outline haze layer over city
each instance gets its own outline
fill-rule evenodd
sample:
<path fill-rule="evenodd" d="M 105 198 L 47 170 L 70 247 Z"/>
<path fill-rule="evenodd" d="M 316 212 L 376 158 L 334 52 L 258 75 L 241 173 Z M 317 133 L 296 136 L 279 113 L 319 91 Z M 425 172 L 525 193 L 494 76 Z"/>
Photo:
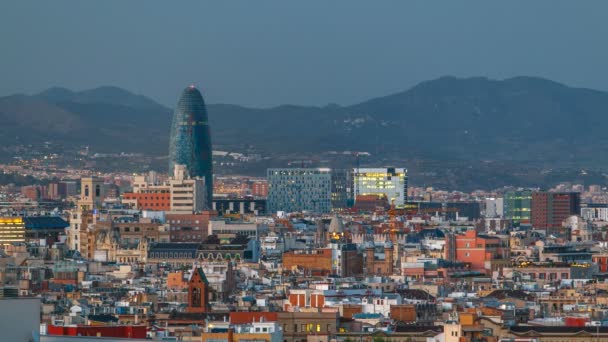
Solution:
<path fill-rule="evenodd" d="M 169 2 L 141 1 L 108 1 L 0 2 L 0 119 L 0 341 L 90 341 L 319 342 L 596 341 L 608 339 L 608 192 L 606 114 L 608 107 L 606 2 L 596 1 L 427 2 L 306 1 Z"/>

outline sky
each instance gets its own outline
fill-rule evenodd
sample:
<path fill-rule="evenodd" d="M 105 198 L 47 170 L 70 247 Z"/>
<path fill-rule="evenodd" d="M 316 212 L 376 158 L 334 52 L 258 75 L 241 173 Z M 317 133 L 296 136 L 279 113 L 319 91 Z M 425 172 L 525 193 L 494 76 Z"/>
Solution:
<path fill-rule="evenodd" d="M 448 75 L 460 77 L 482 76 L 498 79 L 520 76 L 540 76 L 573 86 L 608 90 L 608 1 L 561 1 L 555 0 L 481 1 L 328 1 L 324 0 L 290 1 L 155 1 L 147 0 L 61 1 L 42 1 L 2 0 L 0 6 L 0 96 L 18 93 L 32 94 L 54 86 L 80 90 L 106 85 L 113 85 L 148 96 L 172 108 L 184 86 L 194 84 L 201 89 L 208 103 L 226 103 L 257 107 L 268 107 L 282 104 L 323 105 L 331 103 L 347 105 L 405 90 L 420 82 Z"/>

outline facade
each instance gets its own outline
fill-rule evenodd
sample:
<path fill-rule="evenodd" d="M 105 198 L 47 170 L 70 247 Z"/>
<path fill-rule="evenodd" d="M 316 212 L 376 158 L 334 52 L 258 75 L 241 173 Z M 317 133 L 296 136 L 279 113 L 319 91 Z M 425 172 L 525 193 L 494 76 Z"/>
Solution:
<path fill-rule="evenodd" d="M 212 210 L 217 211 L 219 215 L 235 214 L 239 214 L 244 215 L 248 214 L 259 215 L 264 215 L 266 212 L 266 199 L 239 198 L 241 199 L 226 199 L 214 198 L 212 206 Z M 267 190 L 266 193 L 267 196 Z"/>
<path fill-rule="evenodd" d="M 367 247 L 366 245 L 365 254 L 366 255 L 365 262 L 366 275 L 392 275 L 394 270 L 394 249 L 392 243 L 388 243 L 382 247 L 383 253 L 377 253 L 374 245 L 370 243 Z"/>
<path fill-rule="evenodd" d="M 316 213 L 329 213 L 331 209 L 331 170 L 323 168 L 286 168 L 282 169 L 269 169 L 267 173 L 268 185 L 268 197 L 267 204 L 269 213 L 276 213 L 277 211 L 294 212 L 308 211 Z"/>
<path fill-rule="evenodd" d="M 149 219 L 139 219 L 138 221 L 124 222 L 119 221 L 111 223 L 112 230 L 118 233 L 121 239 L 120 242 L 121 246 L 128 247 L 136 247 L 140 242 L 145 240 L 150 243 L 159 242 L 170 242 L 170 234 L 167 226 Z"/>
<path fill-rule="evenodd" d="M 195 262 L 199 262 L 230 261 L 234 263 L 247 262 L 259 262 L 259 243 L 254 240 L 250 240 L 245 244 L 211 244 L 189 243 L 153 243 L 149 246 L 146 261 L 151 264 L 170 264 L 176 267 L 181 267 L 187 265 L 191 265 Z"/>
<path fill-rule="evenodd" d="M 505 192 L 503 199 L 503 208 L 504 218 L 511 220 L 515 223 L 524 224 L 529 224 L 531 220 L 532 198 L 532 190 L 521 190 L 519 191 L 511 191 Z"/>
<path fill-rule="evenodd" d="M 77 183 L 74 181 L 62 181 L 58 183 L 58 187 L 57 191 L 60 198 L 66 198 L 71 196 L 75 196 L 77 193 Z"/>
<path fill-rule="evenodd" d="M 240 235 L 255 239 L 258 239 L 260 227 L 259 224 L 251 222 L 233 222 L 222 220 L 211 220 L 208 225 L 208 235 L 217 235 L 220 239 L 225 238 L 230 239 Z"/>
<path fill-rule="evenodd" d="M 479 202 L 448 202 L 444 204 L 447 210 L 446 209 L 445 215 L 447 219 L 452 220 L 457 220 L 461 218 L 465 218 L 468 220 L 472 221 L 476 220 L 480 218 L 481 210 Z"/>
<path fill-rule="evenodd" d="M 237 325 L 222 321 L 220 322 L 210 322 L 209 327 L 202 333 L 201 340 L 203 342 L 217 342 L 221 341 L 230 342 L 283 342 L 283 336 L 281 328 L 277 322 L 259 321 L 253 321 Z"/>
<path fill-rule="evenodd" d="M 209 203 L 206 191 L 208 191 L 205 182 L 205 180 L 198 177 L 194 178 L 187 177 L 187 170 L 184 165 L 175 165 L 174 177 L 169 180 L 169 186 L 171 202 L 170 211 L 174 213 L 197 213 L 207 208 Z"/>
<path fill-rule="evenodd" d="M 171 197 L 169 192 L 165 190 L 160 191 L 156 192 L 132 193 L 127 193 L 123 194 L 123 203 L 132 204 L 132 207 L 141 210 L 168 211 L 171 209 L 170 202 Z"/>
<path fill-rule="evenodd" d="M 531 221 L 533 228 L 538 229 L 552 230 L 562 228 L 562 222 L 571 216 L 580 214 L 580 193 L 568 192 L 570 193 L 546 192 L 534 192 L 532 195 L 532 217 Z"/>
<path fill-rule="evenodd" d="M 327 275 L 331 274 L 333 269 L 332 256 L 333 254 L 331 249 L 325 248 L 327 249 L 303 250 L 296 250 L 283 253 L 283 269 L 286 271 L 295 271 L 299 269 L 304 271 L 307 273 L 315 275 Z"/>
<path fill-rule="evenodd" d="M 463 234 L 450 234 L 446 235 L 445 255 L 445 259 L 449 261 L 455 261 L 465 263 L 470 265 L 470 269 L 476 271 L 485 272 L 488 268 L 486 263 L 496 260 L 509 260 L 510 252 L 508 242 L 504 242 L 496 237 L 484 235 L 478 235 L 476 231 L 472 230 L 468 230 Z"/>
<path fill-rule="evenodd" d="M 188 289 L 188 306 L 186 309 L 186 313 L 205 313 L 210 311 L 209 302 L 209 283 L 202 269 L 197 267 L 192 272 L 192 274 L 189 280 Z"/>
<path fill-rule="evenodd" d="M 352 169 L 332 169 L 332 182 L 331 197 L 332 207 L 334 210 L 345 209 L 353 206 L 353 173 Z"/>
<path fill-rule="evenodd" d="M 199 177 L 204 179 L 205 187 L 206 205 L 212 204 L 213 189 L 212 168 L 212 156 L 210 130 L 205 103 L 201 94 L 194 86 L 189 86 L 182 93 L 175 109 L 171 130 L 169 152 L 169 172 L 172 173 L 176 164 L 185 165 L 189 178 L 195 178 Z"/>
<path fill-rule="evenodd" d="M 608 221 L 608 204 L 598 203 L 585 203 L 581 205 L 581 217 L 586 220 L 591 221 Z"/>
<path fill-rule="evenodd" d="M 329 341 L 331 336 L 335 336 L 338 331 L 339 321 L 339 312 L 278 312 L 278 322 L 283 331 L 283 341 L 288 342 L 299 342 L 306 341 L 310 338 L 314 337 L 316 341 Z"/>
<path fill-rule="evenodd" d="M 502 218 L 504 215 L 504 203 L 503 198 L 486 198 L 484 202 L 485 206 L 484 215 L 485 218 Z"/>
<path fill-rule="evenodd" d="M 81 255 L 86 256 L 89 248 L 89 244 L 88 227 L 95 223 L 96 219 L 96 215 L 94 215 L 92 211 L 81 208 L 83 207 L 78 207 L 70 213 L 68 236 L 68 250 L 77 251 L 81 253 Z"/>
<path fill-rule="evenodd" d="M 251 185 L 251 195 L 257 198 L 267 198 L 268 194 L 268 182 L 266 181 L 253 181 Z"/>
<path fill-rule="evenodd" d="M 0 220 L 0 245 L 4 247 L 16 243 L 21 243 L 25 242 L 25 237 L 26 229 L 25 224 L 23 218 L 19 217 L 2 217 Z"/>
<path fill-rule="evenodd" d="M 145 177 L 141 176 L 135 177 L 133 184 L 133 191 L 128 193 L 124 193 L 122 199 L 123 203 L 139 210 L 167 211 L 173 213 L 186 214 L 199 213 L 209 206 L 207 204 L 206 188 L 204 179 L 197 177 L 193 178 L 189 176 L 185 165 L 176 164 L 173 171 L 173 175 L 166 183 L 158 184 L 148 181 Z"/>
<path fill-rule="evenodd" d="M 81 179 L 81 193 L 80 197 L 79 206 L 83 207 L 90 210 L 100 208 L 104 198 L 104 192 L 103 181 L 97 178 L 91 177 L 85 177 Z"/>
<path fill-rule="evenodd" d="M 47 330 L 47 334 L 50 336 L 69 336 L 75 339 L 82 339 L 83 336 L 108 339 L 112 338 L 129 339 L 145 339 L 146 337 L 147 327 L 143 325 L 128 325 L 106 326 L 100 326 L 92 325 L 88 326 L 78 325 L 72 325 L 68 326 L 62 325 L 48 325 Z M 42 341 L 48 340 L 53 341 L 64 341 L 69 339 L 50 339 L 45 336 Z"/>
<path fill-rule="evenodd" d="M 363 273 L 363 258 L 358 252 L 355 245 L 351 244 L 332 244 L 330 248 L 326 248 L 310 250 L 296 250 L 283 253 L 283 269 L 286 271 L 302 271 L 307 274 L 318 275 L 327 275 L 331 274 L 345 277 L 359 275 Z"/>
<path fill-rule="evenodd" d="M 403 207 L 407 201 L 408 178 L 407 173 L 407 169 L 403 168 L 359 168 L 354 171 L 354 190 L 355 196 L 364 195 L 371 195 L 386 196 L 389 202 L 394 201 L 396 207 Z"/>
<path fill-rule="evenodd" d="M 170 242 L 201 242 L 207 238 L 208 234 L 207 234 L 209 222 L 212 218 L 216 217 L 217 213 L 213 211 L 204 211 L 199 214 L 166 214 L 166 224 L 168 224 L 170 233 Z"/>
<path fill-rule="evenodd" d="M 32 216 L 28 217 L 24 217 L 23 220 L 25 224 L 26 234 L 26 241 L 38 242 L 45 239 L 46 244 L 49 245 L 59 241 L 59 236 L 64 235 L 65 231 L 65 228 L 69 227 L 69 223 L 60 217 L 58 216 Z"/>

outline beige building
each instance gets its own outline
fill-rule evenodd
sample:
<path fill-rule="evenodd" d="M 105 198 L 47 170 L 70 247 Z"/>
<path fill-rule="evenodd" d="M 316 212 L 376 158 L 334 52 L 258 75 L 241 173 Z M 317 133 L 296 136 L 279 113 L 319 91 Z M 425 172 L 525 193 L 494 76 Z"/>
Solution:
<path fill-rule="evenodd" d="M 191 178 L 187 176 L 185 165 L 175 165 L 174 174 L 168 181 L 161 184 L 158 184 L 143 176 L 138 176 L 134 178 L 133 185 L 133 194 L 146 194 L 152 197 L 162 197 L 169 193 L 169 212 L 176 214 L 189 214 L 202 212 L 207 206 L 205 192 L 204 179 L 200 178 Z M 128 198 L 123 198 L 123 203 L 135 208 L 139 207 L 137 196 L 131 196 Z M 165 203 L 159 203 L 164 207 Z"/>

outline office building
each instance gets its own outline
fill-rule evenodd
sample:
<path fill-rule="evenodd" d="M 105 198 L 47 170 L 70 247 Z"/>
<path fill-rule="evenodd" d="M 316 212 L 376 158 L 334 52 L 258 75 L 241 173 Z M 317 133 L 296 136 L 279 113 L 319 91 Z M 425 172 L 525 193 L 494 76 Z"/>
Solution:
<path fill-rule="evenodd" d="M 267 203 L 268 209 L 268 213 L 272 214 L 278 211 L 291 212 L 296 212 L 307 211 L 317 213 L 327 213 L 331 211 L 331 170 L 324 168 L 285 168 L 281 169 L 270 169 L 267 171 L 268 187 L 268 198 Z"/>
<path fill-rule="evenodd" d="M 58 194 L 60 198 L 66 198 L 68 197 L 77 195 L 77 183 L 74 181 L 62 181 L 58 183 Z"/>
<path fill-rule="evenodd" d="M 353 173 L 352 169 L 332 169 L 331 176 L 332 181 L 331 196 L 332 209 L 345 209 L 353 206 Z"/>
<path fill-rule="evenodd" d="M 123 194 L 122 199 L 122 203 L 140 210 L 169 211 L 167 212 L 186 214 L 199 213 L 208 207 L 207 202 L 205 179 L 198 177 L 192 178 L 187 175 L 187 171 L 185 165 L 175 164 L 173 176 L 164 184 L 158 184 L 150 183 L 149 180 L 142 176 L 135 177 L 133 184 L 133 191 Z"/>
<path fill-rule="evenodd" d="M 529 224 L 531 220 L 532 198 L 532 190 L 519 190 L 517 191 L 509 191 L 504 193 L 503 200 L 503 210 L 504 218 L 512 221 L 516 224 Z"/>
<path fill-rule="evenodd" d="M 580 193 L 570 192 L 534 192 L 532 195 L 532 212 L 531 219 L 532 227 L 536 229 L 542 229 L 549 230 L 562 228 L 562 222 L 572 215 L 580 215 Z"/>
<path fill-rule="evenodd" d="M 267 198 L 268 194 L 268 182 L 266 181 L 254 181 L 251 185 L 251 195 L 257 198 Z"/>
<path fill-rule="evenodd" d="M 608 221 L 608 204 L 600 203 L 585 203 L 581 205 L 581 216 L 584 220 L 591 221 Z"/>
<path fill-rule="evenodd" d="M 205 187 L 206 205 L 211 205 L 213 193 L 212 164 L 212 156 L 210 132 L 207 112 L 203 98 L 199 90 L 193 86 L 189 86 L 182 93 L 175 110 L 171 128 L 169 152 L 169 172 L 173 174 L 176 164 L 185 165 L 187 172 L 187 176 L 191 178 L 203 178 L 205 182 Z"/>
<path fill-rule="evenodd" d="M 504 203 L 503 198 L 486 198 L 484 202 L 485 202 L 484 215 L 485 218 L 502 218 L 504 214 L 503 209 L 504 211 Z"/>
<path fill-rule="evenodd" d="M 175 164 L 174 169 L 175 167 L 174 177 L 170 179 L 168 183 L 170 194 L 171 202 L 170 211 L 173 213 L 197 213 L 208 207 L 209 202 L 207 202 L 209 199 L 206 192 L 209 191 L 203 178 L 198 177 L 192 178 L 188 177 L 186 169 L 184 165 Z"/>
<path fill-rule="evenodd" d="M 25 232 L 26 230 L 24 220 L 20 217 L 2 217 L 0 220 L 0 245 L 4 247 L 11 244 L 16 243 L 21 243 L 25 242 Z"/>
<path fill-rule="evenodd" d="M 402 208 L 407 200 L 407 192 L 408 184 L 407 169 L 403 168 L 392 168 L 359 168 L 354 170 L 354 189 L 355 203 L 357 196 L 364 195 L 369 195 L 386 196 L 390 204 L 394 200 L 395 207 Z"/>

